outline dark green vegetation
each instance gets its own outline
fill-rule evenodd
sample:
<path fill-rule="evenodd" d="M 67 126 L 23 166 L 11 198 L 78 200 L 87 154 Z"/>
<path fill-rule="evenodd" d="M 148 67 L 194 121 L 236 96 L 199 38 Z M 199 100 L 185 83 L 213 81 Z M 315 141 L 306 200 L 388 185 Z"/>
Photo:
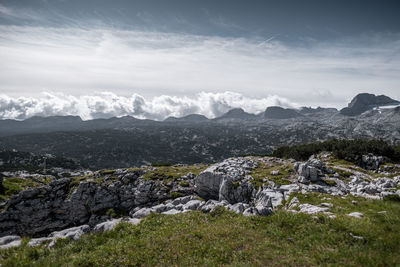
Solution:
<path fill-rule="evenodd" d="M 337 218 L 331 219 L 324 215 L 295 214 L 280 210 L 270 217 L 247 217 L 218 209 L 214 213 L 191 212 L 172 216 L 164 215 L 151 215 L 138 225 L 121 224 L 114 230 L 106 233 L 85 235 L 79 241 L 59 240 L 54 248 L 50 249 L 44 247 L 32 248 L 26 246 L 27 238 L 21 247 L 0 251 L 0 261 L 5 266 L 151 266 L 159 265 L 166 266 L 189 266 L 200 265 L 213 266 L 220 265 L 243 266 L 299 266 L 311 265 L 356 266 L 394 266 L 400 264 L 400 235 L 400 203 L 392 201 L 380 201 L 349 197 L 345 198 L 333 197 L 329 200 L 322 200 L 323 195 L 313 194 L 309 195 L 297 195 L 301 202 L 317 204 L 324 202 L 334 203 L 332 210 L 337 214 Z M 352 211 L 362 211 L 365 215 L 360 219 L 352 218 L 345 215 Z M 357 200 L 357 205 L 353 204 L 351 200 Z M 358 239 L 352 236 L 363 237 Z"/>
<path fill-rule="evenodd" d="M 0 137 L 0 149 L 14 149 L 37 153 L 49 153 L 63 157 L 73 158 L 92 169 L 138 167 L 149 162 L 169 162 L 173 164 L 181 163 L 188 164 L 217 162 L 229 157 L 245 153 L 262 153 L 266 148 L 279 141 L 281 134 L 270 134 L 266 139 L 265 132 L 272 131 L 266 126 L 260 126 L 258 131 L 250 131 L 247 126 L 226 126 L 214 124 L 210 125 L 206 124 L 188 126 L 179 124 L 159 124 L 155 122 L 152 125 L 136 127 L 132 125 L 125 130 L 98 130 L 79 132 L 54 132 Z M 273 152 L 269 148 L 267 152 Z"/>
<path fill-rule="evenodd" d="M 400 146 L 391 145 L 384 141 L 380 140 L 368 140 L 364 139 L 344 140 L 333 139 L 328 141 L 323 142 L 306 144 L 295 146 L 284 146 L 277 149 L 272 153 L 272 156 L 283 158 L 292 158 L 298 160 L 307 160 L 312 155 L 325 151 L 332 152 L 336 158 L 351 162 L 361 166 L 362 156 L 371 153 L 375 155 L 384 156 L 393 162 L 400 162 Z"/>
<path fill-rule="evenodd" d="M 169 166 L 173 165 L 169 162 L 163 162 L 159 163 L 153 163 L 150 165 L 154 167 L 165 166 Z"/>
<path fill-rule="evenodd" d="M 0 152 L 0 162 L 3 162 L 0 166 L 0 172 L 7 171 L 16 171 L 20 170 L 31 171 L 43 171 L 45 167 L 48 169 L 54 167 L 59 167 L 73 170 L 78 169 L 82 167 L 77 161 L 70 159 L 62 157 L 53 157 L 42 155 L 37 155 L 30 153 L 26 152 L 5 150 Z"/>

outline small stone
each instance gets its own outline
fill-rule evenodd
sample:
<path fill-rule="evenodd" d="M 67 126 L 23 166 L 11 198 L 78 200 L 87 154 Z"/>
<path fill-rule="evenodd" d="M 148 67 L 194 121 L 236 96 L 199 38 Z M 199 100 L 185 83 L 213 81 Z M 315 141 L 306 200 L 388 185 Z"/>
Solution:
<path fill-rule="evenodd" d="M 165 212 L 161 213 L 163 214 L 168 215 L 173 215 L 177 214 L 182 213 L 182 211 L 174 209 L 170 209 L 172 210 L 169 210 Z"/>
<path fill-rule="evenodd" d="M 364 238 L 362 236 L 358 236 L 354 235 L 350 232 L 350 235 L 354 238 L 359 240 L 363 240 Z"/>
<path fill-rule="evenodd" d="M 270 172 L 271 175 L 276 176 L 280 174 L 279 170 L 274 170 Z"/>
<path fill-rule="evenodd" d="M 300 210 L 299 212 L 310 214 L 314 214 L 322 212 L 325 212 L 329 209 L 325 207 L 319 207 L 309 204 L 300 204 L 299 206 Z"/>
<path fill-rule="evenodd" d="M 107 221 L 96 225 L 93 229 L 94 232 L 102 232 L 109 231 L 115 228 L 121 221 L 121 219 L 112 219 L 114 220 Z"/>
<path fill-rule="evenodd" d="M 363 214 L 359 212 L 353 212 L 346 215 L 348 215 L 348 216 L 356 218 L 362 218 Z"/>
<path fill-rule="evenodd" d="M 325 207 L 332 208 L 333 206 L 333 204 L 329 203 L 321 203 L 320 206 Z"/>

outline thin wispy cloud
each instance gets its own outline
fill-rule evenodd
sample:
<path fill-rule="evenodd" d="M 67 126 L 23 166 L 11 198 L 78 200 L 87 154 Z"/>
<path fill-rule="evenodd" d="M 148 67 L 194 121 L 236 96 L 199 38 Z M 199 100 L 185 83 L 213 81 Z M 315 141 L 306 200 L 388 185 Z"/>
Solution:
<path fill-rule="evenodd" d="M 43 90 L 58 91 L 73 95 L 103 91 L 112 91 L 118 94 L 127 95 L 137 93 L 145 96 L 168 95 L 185 95 L 192 96 L 201 91 L 217 92 L 229 90 L 260 98 L 273 94 L 279 95 L 307 105 L 323 104 L 328 105 L 343 105 L 344 100 L 361 91 L 377 90 L 376 93 L 385 93 L 394 97 L 399 97 L 398 89 L 400 68 L 399 41 L 398 36 L 388 36 L 383 44 L 383 38 L 365 37 L 364 42 L 360 43 L 350 40 L 334 43 L 310 42 L 308 47 L 289 47 L 276 39 L 265 42 L 255 39 L 214 37 L 153 32 L 128 31 L 99 28 L 90 30 L 79 28 L 57 28 L 14 26 L 0 26 L 0 66 L 2 70 L 0 77 L 1 92 L 14 96 L 35 95 Z M 325 90 L 334 92 L 336 99 L 310 98 L 305 92 Z"/>

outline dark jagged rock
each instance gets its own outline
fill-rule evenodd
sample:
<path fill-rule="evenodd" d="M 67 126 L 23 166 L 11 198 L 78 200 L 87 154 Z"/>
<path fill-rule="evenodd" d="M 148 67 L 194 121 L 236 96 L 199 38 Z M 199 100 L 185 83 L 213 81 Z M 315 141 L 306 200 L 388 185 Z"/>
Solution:
<path fill-rule="evenodd" d="M 400 102 L 389 97 L 384 95 L 379 95 L 377 96 L 373 94 L 363 93 L 361 93 L 354 97 L 350 103 L 349 102 L 348 107 L 342 109 L 340 112 L 343 115 L 350 116 L 354 116 L 359 115 L 364 112 L 372 109 L 375 107 L 389 105 L 395 105 L 400 104 Z"/>
<path fill-rule="evenodd" d="M 362 155 L 362 160 L 361 164 L 364 169 L 371 170 L 378 170 L 381 164 L 382 164 L 388 161 L 388 159 L 382 156 L 378 156 L 371 154 L 367 154 L 369 155 Z"/>
<path fill-rule="evenodd" d="M 277 106 L 271 106 L 266 109 L 264 113 L 264 118 L 269 119 L 287 119 L 294 118 L 302 116 L 300 113 L 293 109 L 287 109 Z"/>
<path fill-rule="evenodd" d="M 0 215 L 0 236 L 11 235 L 15 234 L 25 236 L 42 236 L 51 232 L 83 224 L 88 224 L 92 226 L 108 218 L 106 212 L 111 209 L 127 215 L 133 208 L 159 202 L 170 198 L 168 189 L 163 186 L 162 181 L 156 180 L 130 179 L 130 183 L 123 183 L 119 180 L 108 185 L 95 183 L 90 181 L 80 183 L 76 189 L 73 189 L 70 178 L 64 178 L 53 181 L 47 186 L 26 190 L 10 198 L 6 205 L 6 209 Z"/>

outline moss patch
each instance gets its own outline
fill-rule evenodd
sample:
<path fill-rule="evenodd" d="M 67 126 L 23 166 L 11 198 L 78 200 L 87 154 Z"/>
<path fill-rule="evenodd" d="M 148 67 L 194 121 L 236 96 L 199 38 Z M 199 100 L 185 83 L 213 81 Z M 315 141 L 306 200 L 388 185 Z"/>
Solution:
<path fill-rule="evenodd" d="M 293 164 L 274 163 L 268 164 L 263 162 L 259 162 L 258 167 L 252 170 L 250 174 L 254 179 L 253 182 L 256 187 L 258 187 L 262 185 L 264 179 L 267 179 L 281 185 L 290 184 L 292 183 L 289 178 L 293 175 Z M 279 171 L 279 175 L 272 175 L 271 172 L 274 171 Z"/>
<path fill-rule="evenodd" d="M 146 180 L 164 180 L 165 182 L 172 181 L 182 176 L 186 175 L 190 172 L 194 174 L 194 175 L 198 175 L 201 171 L 205 170 L 208 166 L 209 165 L 200 164 L 196 164 L 198 165 L 182 165 L 166 166 L 162 166 L 151 169 L 142 177 Z"/>
<path fill-rule="evenodd" d="M 32 188 L 43 186 L 51 182 L 52 178 L 47 177 L 33 178 L 26 178 L 10 177 L 6 177 L 4 178 L 3 179 L 3 189 L 4 189 L 2 194 L 0 194 L 0 198 L 3 200 L 7 200 L 13 195 L 17 194 L 21 191 L 26 190 Z"/>

